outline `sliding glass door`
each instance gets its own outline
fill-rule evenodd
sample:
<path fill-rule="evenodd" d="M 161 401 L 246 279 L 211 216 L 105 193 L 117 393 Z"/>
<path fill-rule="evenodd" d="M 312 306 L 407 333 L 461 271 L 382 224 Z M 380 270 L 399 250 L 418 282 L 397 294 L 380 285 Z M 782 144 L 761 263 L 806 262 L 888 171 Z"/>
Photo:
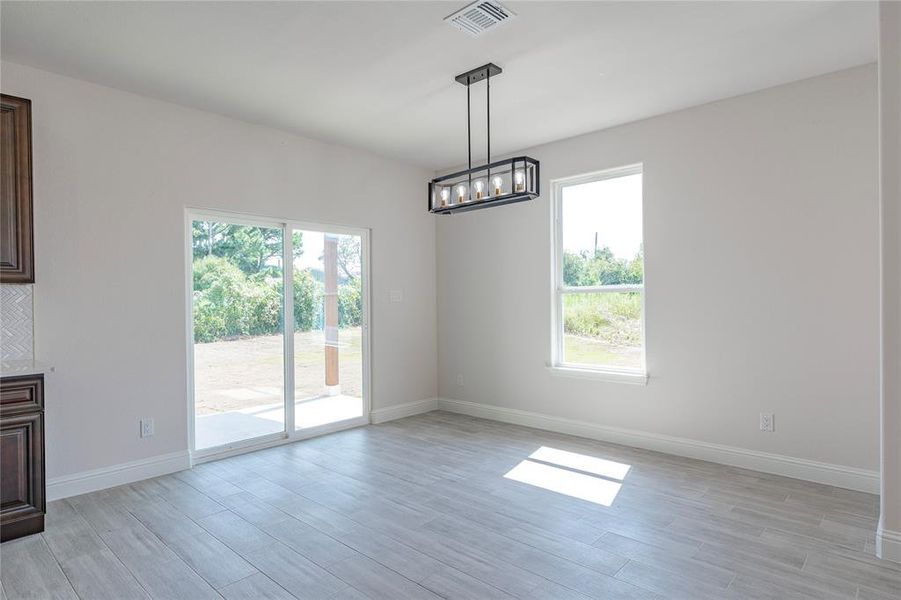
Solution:
<path fill-rule="evenodd" d="M 190 256 L 189 286 L 193 440 L 193 449 L 199 457 L 289 437 L 302 437 L 327 429 L 368 422 L 368 314 L 367 231 L 304 224 L 259 222 L 255 220 L 201 214 L 189 216 Z"/>
<path fill-rule="evenodd" d="M 362 236 L 305 229 L 294 231 L 294 313 L 295 319 L 294 354 L 295 428 L 315 427 L 363 416 L 363 342 L 364 310 Z"/>

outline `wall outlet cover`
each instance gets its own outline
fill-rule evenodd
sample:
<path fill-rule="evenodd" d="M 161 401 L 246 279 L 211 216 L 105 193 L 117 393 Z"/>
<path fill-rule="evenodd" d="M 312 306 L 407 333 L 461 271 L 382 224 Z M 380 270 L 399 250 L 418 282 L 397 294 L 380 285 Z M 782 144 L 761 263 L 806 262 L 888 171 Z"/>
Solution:
<path fill-rule="evenodd" d="M 775 432 L 774 413 L 760 413 L 760 430 L 764 432 Z"/>
<path fill-rule="evenodd" d="M 140 421 L 141 430 L 140 435 L 142 438 L 154 436 L 154 420 L 151 418 L 142 418 Z"/>

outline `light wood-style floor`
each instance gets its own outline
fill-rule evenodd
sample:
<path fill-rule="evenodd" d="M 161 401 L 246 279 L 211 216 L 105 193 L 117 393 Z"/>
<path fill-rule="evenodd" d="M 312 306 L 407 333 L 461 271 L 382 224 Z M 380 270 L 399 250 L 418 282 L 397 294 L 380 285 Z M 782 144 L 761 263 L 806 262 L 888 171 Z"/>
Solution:
<path fill-rule="evenodd" d="M 46 533 L 2 545 L 3 598 L 185 599 L 296 598 L 324 600 L 427 598 L 519 598 L 559 600 L 590 598 L 850 598 L 884 600 L 901 598 L 901 566 L 872 557 L 878 498 L 872 495 L 441 412 L 380 424 L 202 465 L 188 471 L 49 504 Z M 585 458 L 592 457 L 630 466 L 621 489 L 609 507 L 504 477 L 542 446 L 575 454 L 545 451 L 516 471 L 566 491 L 613 493 L 625 467 Z"/>

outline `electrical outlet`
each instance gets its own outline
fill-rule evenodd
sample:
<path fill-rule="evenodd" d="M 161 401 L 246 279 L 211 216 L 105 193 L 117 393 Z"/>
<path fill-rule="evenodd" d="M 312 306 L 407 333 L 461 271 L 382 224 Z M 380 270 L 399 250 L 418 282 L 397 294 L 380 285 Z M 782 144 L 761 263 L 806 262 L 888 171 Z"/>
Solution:
<path fill-rule="evenodd" d="M 390 301 L 393 303 L 398 303 L 403 301 L 403 290 L 399 289 L 394 289 L 389 292 Z"/>
<path fill-rule="evenodd" d="M 465 385 L 465 380 L 463 374 L 457 374 L 456 381 L 456 385 L 460 387 L 464 387 Z"/>
<path fill-rule="evenodd" d="M 141 430 L 140 431 L 140 437 L 144 438 L 148 437 L 152 437 L 154 434 L 154 420 L 151 418 L 142 418 L 140 421 Z"/>
<path fill-rule="evenodd" d="M 774 413 L 760 413 L 760 430 L 764 432 L 775 432 Z"/>

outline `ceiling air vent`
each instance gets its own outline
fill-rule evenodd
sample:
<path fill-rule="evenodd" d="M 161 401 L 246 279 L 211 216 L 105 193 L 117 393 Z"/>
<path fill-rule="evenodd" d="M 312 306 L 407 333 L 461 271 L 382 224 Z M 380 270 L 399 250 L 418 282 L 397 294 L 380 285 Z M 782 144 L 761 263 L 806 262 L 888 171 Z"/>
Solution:
<path fill-rule="evenodd" d="M 445 18 L 444 21 L 474 37 L 479 36 L 512 19 L 517 15 L 497 2 L 491 2 L 478 0 Z"/>

